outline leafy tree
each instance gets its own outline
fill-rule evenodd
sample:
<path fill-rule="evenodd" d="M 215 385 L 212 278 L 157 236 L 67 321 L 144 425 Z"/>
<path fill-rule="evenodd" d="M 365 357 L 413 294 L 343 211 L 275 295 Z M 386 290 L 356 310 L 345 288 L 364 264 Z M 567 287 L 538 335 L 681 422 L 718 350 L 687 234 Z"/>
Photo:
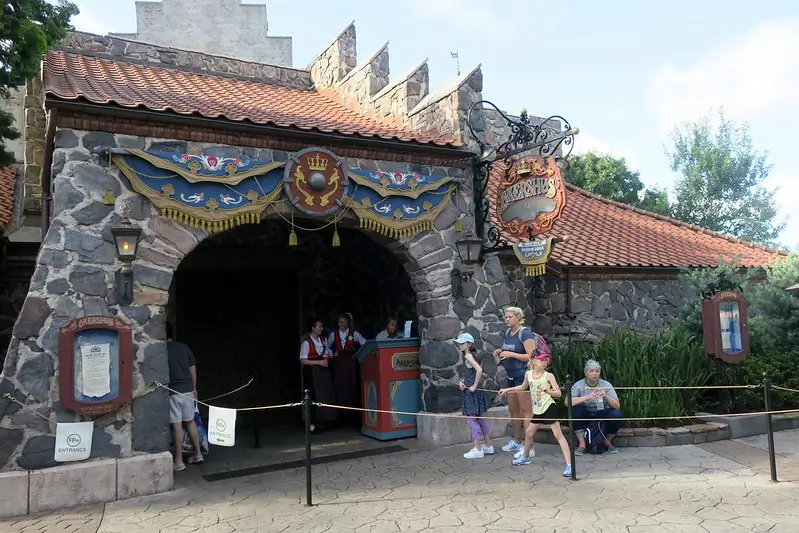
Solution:
<path fill-rule="evenodd" d="M 639 172 L 629 169 L 625 159 L 588 152 L 570 158 L 567 179 L 572 184 L 611 200 L 663 214 L 669 214 L 669 204 L 666 192 L 658 189 L 650 189 L 644 190 L 644 185 L 640 178 Z"/>
<path fill-rule="evenodd" d="M 674 216 L 680 220 L 756 243 L 774 245 L 785 224 L 776 222 L 777 210 L 774 193 L 762 186 L 772 167 L 767 162 L 767 154 L 754 150 L 747 123 L 739 127 L 725 117 L 723 109 L 719 109 L 715 118 L 711 113 L 696 122 L 686 122 L 676 128 L 672 134 L 673 149 L 667 153 L 672 171 L 680 175 L 675 186 L 675 203 L 672 207 Z"/>
<path fill-rule="evenodd" d="M 79 13 L 77 6 L 71 2 L 60 0 L 54 5 L 44 0 L 6 0 L 0 12 L 0 97 L 9 98 L 10 88 L 20 85 L 27 79 L 38 76 L 42 55 L 51 46 L 62 40 L 66 35 L 71 18 Z M 5 166 L 14 162 L 13 154 L 5 150 L 5 141 L 19 139 L 20 133 L 14 126 L 13 116 L 8 112 L 0 111 L 0 166 Z"/>

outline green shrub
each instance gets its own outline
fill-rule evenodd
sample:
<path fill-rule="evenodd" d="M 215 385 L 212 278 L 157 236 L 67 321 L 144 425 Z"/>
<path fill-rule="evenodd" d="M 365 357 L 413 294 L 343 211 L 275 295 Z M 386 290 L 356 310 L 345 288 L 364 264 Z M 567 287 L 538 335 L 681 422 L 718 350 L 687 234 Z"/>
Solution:
<path fill-rule="evenodd" d="M 659 386 L 704 387 L 713 380 L 713 361 L 705 354 L 702 343 L 686 329 L 675 328 L 646 336 L 627 329 L 616 329 L 597 343 L 577 341 L 553 350 L 553 370 L 560 383 L 565 383 L 567 375 L 571 375 L 573 381 L 582 380 L 584 363 L 591 358 L 602 364 L 602 377 L 617 387 L 655 387 Z M 618 390 L 625 417 L 649 417 L 682 416 L 693 414 L 699 406 L 703 390 L 686 388 L 674 390 Z M 630 425 L 651 425 L 651 422 L 641 421 Z"/>

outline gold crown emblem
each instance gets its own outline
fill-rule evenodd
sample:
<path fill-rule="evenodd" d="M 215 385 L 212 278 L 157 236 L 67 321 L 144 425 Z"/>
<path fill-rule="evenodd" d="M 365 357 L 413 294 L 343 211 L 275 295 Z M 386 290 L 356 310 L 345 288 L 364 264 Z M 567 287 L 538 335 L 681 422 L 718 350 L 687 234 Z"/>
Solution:
<path fill-rule="evenodd" d="M 532 163 L 528 160 L 521 160 L 516 163 L 516 171 L 518 175 L 524 175 L 531 174 L 533 171 Z"/>
<path fill-rule="evenodd" d="M 308 168 L 312 171 L 320 171 L 324 172 L 328 165 L 328 161 L 326 158 L 317 155 L 308 158 Z"/>

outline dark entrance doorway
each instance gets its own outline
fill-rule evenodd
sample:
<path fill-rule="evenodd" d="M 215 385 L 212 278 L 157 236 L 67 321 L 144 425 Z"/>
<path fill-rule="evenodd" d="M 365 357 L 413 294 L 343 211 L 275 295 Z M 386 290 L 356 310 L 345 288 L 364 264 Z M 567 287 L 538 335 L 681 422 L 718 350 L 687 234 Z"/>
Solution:
<path fill-rule="evenodd" d="M 340 247 L 333 247 L 332 227 L 313 232 L 298 230 L 298 246 L 288 246 L 290 226 L 282 221 L 265 221 L 258 225 L 247 225 L 206 239 L 184 259 L 175 273 L 168 315 L 175 328 L 176 339 L 189 345 L 197 359 L 199 399 L 203 400 L 227 393 L 253 379 L 253 384 L 240 392 L 211 402 L 221 407 L 240 408 L 298 402 L 302 397 L 301 374 L 298 359 L 300 338 L 309 331 L 310 322 L 317 317 L 325 322 L 327 335 L 334 327 L 337 313 L 352 312 L 358 329 L 368 340 L 381 331 L 386 313 L 397 313 L 401 320 L 415 320 L 415 295 L 403 267 L 391 252 L 357 229 L 339 228 Z M 236 449 L 251 449 L 244 456 L 251 458 L 242 467 L 262 462 L 253 446 L 274 455 L 273 445 L 282 443 L 291 448 L 301 442 L 303 432 L 299 408 L 251 412 L 239 412 Z M 226 450 L 214 447 L 208 462 L 211 467 L 214 454 L 224 455 Z M 353 428 L 342 437 L 350 441 L 357 432 Z M 313 221 L 298 221 L 299 225 L 312 227 Z M 200 408 L 205 418 L 208 409 Z"/>

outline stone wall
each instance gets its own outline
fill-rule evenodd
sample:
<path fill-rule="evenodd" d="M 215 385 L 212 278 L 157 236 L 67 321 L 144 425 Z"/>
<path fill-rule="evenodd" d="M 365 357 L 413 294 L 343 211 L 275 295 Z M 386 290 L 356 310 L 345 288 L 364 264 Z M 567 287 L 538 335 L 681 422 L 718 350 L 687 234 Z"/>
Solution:
<path fill-rule="evenodd" d="M 38 77 L 26 81 L 26 93 L 24 105 L 25 120 L 24 133 L 25 146 L 24 169 L 24 212 L 41 212 L 42 186 L 41 177 L 44 158 L 47 120 L 44 108 L 44 89 L 42 80 Z"/>
<path fill-rule="evenodd" d="M 25 138 L 24 134 L 25 126 L 25 99 L 26 87 L 23 85 L 9 89 L 9 97 L 0 99 L 0 109 L 9 113 L 14 117 L 14 127 L 22 134 L 21 137 L 15 140 L 4 140 L 5 149 L 14 154 L 15 160 L 20 163 L 24 161 L 25 153 Z"/>
<path fill-rule="evenodd" d="M 356 44 L 357 38 L 354 22 L 346 27 L 327 49 L 311 61 L 307 69 L 310 73 L 316 87 L 335 87 L 357 64 L 357 55 Z"/>
<path fill-rule="evenodd" d="M 241 0 L 164 0 L 160 2 L 136 1 L 137 33 L 124 36 L 140 41 L 170 47 L 193 50 L 272 65 L 292 67 L 292 38 L 268 36 L 267 6 L 263 4 L 242 4 Z"/>
<path fill-rule="evenodd" d="M 136 137 L 95 132 L 60 130 L 56 134 L 53 170 L 55 191 L 53 221 L 45 238 L 21 313 L 15 324 L 0 383 L 0 394 L 9 392 L 48 419 L 44 420 L 6 401 L 0 401 L 0 463 L 6 469 L 32 469 L 52 466 L 55 423 L 77 420 L 73 413 L 61 409 L 58 402 L 57 345 L 59 330 L 72 318 L 84 315 L 116 315 L 131 323 L 134 330 L 134 400 L 118 413 L 99 420 L 95 431 L 93 457 L 116 457 L 168 449 L 166 393 L 146 387 L 150 380 L 166 380 L 167 374 L 164 324 L 173 270 L 208 235 L 160 217 L 149 202 L 133 192 L 114 168 L 101 165 L 91 150 L 97 146 L 133 147 L 169 152 L 217 154 L 243 154 L 249 157 L 285 159 L 289 154 L 265 149 L 242 149 L 182 141 Z M 416 295 L 424 370 L 424 408 L 430 411 L 452 411 L 457 386 L 442 380 L 433 370 L 451 373 L 457 354 L 451 341 L 465 325 L 479 337 L 489 323 L 495 332 L 501 330 L 499 315 L 491 315 L 496 307 L 524 299 L 519 296 L 523 283 L 514 280 L 511 288 L 494 258 L 476 271 L 466 299 L 455 302 L 451 297 L 450 272 L 456 261 L 454 220 L 469 215 L 468 193 L 462 189 L 457 200 L 436 219 L 437 232 L 426 232 L 387 245 L 404 266 Z M 143 229 L 139 255 L 133 266 L 135 282 L 133 306 L 123 307 L 116 304 L 113 277 L 118 267 L 109 227 L 119 223 L 121 210 L 128 209 L 131 220 Z M 446 172 L 469 181 L 461 169 L 423 166 L 392 162 L 349 159 L 350 166 L 388 171 Z M 101 198 L 109 188 L 118 198 L 115 206 L 104 205 Z M 473 319 L 469 315 L 471 307 L 480 311 Z M 490 347 L 497 334 L 484 340 Z"/>
<path fill-rule="evenodd" d="M 156 66 L 161 65 L 168 68 L 203 72 L 219 76 L 234 76 L 279 85 L 303 89 L 309 89 L 314 85 L 309 71 L 213 55 L 198 51 L 174 48 L 162 45 L 145 43 L 112 36 L 100 36 L 83 32 L 70 32 L 59 48 L 66 50 L 75 50 L 97 56 L 110 58 L 123 57 Z"/>
<path fill-rule="evenodd" d="M 337 85 L 337 93 L 340 97 L 343 104 L 357 112 L 364 114 L 370 113 L 372 106 L 372 98 L 389 84 L 389 58 L 388 43 L 386 43 L 366 61 L 349 72 Z"/>
<path fill-rule="evenodd" d="M 592 276 L 574 276 L 571 283 L 571 312 L 567 313 L 567 280 L 549 275 L 536 279 L 529 297 L 535 316 L 535 330 L 555 341 L 570 336 L 578 336 L 594 340 L 604 335 L 616 327 L 630 328 L 642 332 L 651 331 L 674 325 L 683 306 L 698 297 L 694 291 L 684 286 L 673 276 L 612 275 L 599 273 Z"/>

